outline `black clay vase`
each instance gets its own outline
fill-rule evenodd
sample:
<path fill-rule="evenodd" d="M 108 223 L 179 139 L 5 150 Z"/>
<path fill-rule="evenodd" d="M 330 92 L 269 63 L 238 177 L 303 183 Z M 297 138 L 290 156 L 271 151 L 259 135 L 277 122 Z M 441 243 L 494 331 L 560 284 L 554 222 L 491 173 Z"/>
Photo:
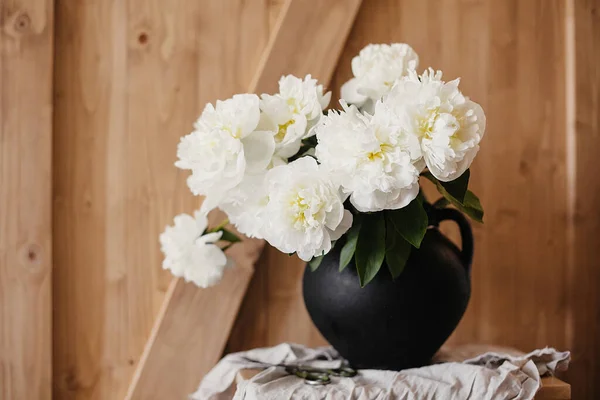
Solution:
<path fill-rule="evenodd" d="M 334 348 L 356 368 L 399 370 L 427 365 L 433 356 L 454 330 L 465 312 L 470 296 L 470 268 L 473 251 L 473 239 L 469 223 L 459 211 L 452 209 L 432 210 L 429 228 L 419 249 L 413 249 L 403 273 L 394 281 L 387 267 L 383 266 L 374 279 L 361 289 L 354 262 L 339 273 L 339 254 L 341 246 L 337 246 L 325 256 L 318 269 L 313 272 L 307 267 L 303 279 L 303 294 L 306 307 L 315 325 Z M 462 251 L 438 230 L 437 225 L 441 220 L 453 220 L 459 225 L 462 241 Z"/>

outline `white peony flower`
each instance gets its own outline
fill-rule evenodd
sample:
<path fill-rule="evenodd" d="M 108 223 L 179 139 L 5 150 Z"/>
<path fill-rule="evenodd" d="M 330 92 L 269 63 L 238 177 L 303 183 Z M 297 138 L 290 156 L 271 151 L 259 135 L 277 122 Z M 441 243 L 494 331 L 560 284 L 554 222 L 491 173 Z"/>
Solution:
<path fill-rule="evenodd" d="M 408 134 L 418 138 L 423 159 L 429 170 L 439 181 L 451 181 L 459 177 L 468 169 L 479 149 L 479 143 L 485 132 L 486 120 L 484 112 L 480 105 L 470 100 L 461 93 L 458 87 L 459 79 L 447 82 L 442 81 L 442 71 L 435 72 L 430 68 L 419 77 L 415 72 L 410 72 L 408 76 L 400 80 L 384 100 L 385 106 L 396 114 L 402 130 Z"/>
<path fill-rule="evenodd" d="M 202 209 L 208 211 L 216 206 L 226 197 L 228 192 L 240 184 L 246 173 L 257 173 L 265 170 L 271 161 L 275 146 L 272 132 L 256 130 L 260 117 L 259 100 L 256 95 L 243 94 L 224 101 L 217 101 L 215 108 L 209 103 L 195 125 L 195 130 L 190 134 L 182 138 L 179 144 L 177 154 L 179 159 L 175 164 L 178 168 L 191 170 L 192 174 L 188 179 L 188 185 L 194 194 L 206 196 Z"/>
<path fill-rule="evenodd" d="M 393 119 L 394 115 L 384 108 L 381 102 L 377 103 L 375 115 L 361 114 L 356 107 L 347 105 L 342 101 L 343 112 L 330 111 L 315 129 L 318 141 L 316 155 L 321 164 L 339 180 L 345 192 L 350 193 L 350 201 L 359 212 L 373 212 L 388 209 L 397 209 L 408 205 L 417 195 L 419 191 L 418 179 L 420 171 L 412 164 L 419 150 L 419 144 L 415 137 L 404 134 L 397 126 Z"/>
<path fill-rule="evenodd" d="M 274 95 L 263 94 L 261 98 L 260 107 L 264 114 L 261 120 L 261 128 L 276 132 L 274 137 L 276 145 L 276 158 L 275 165 L 280 164 L 297 153 L 301 145 L 301 140 L 309 136 L 310 128 L 318 121 L 322 114 L 322 110 L 326 108 L 331 98 L 331 92 L 323 95 L 323 86 L 317 84 L 317 80 L 308 75 L 303 80 L 291 75 L 281 77 L 279 84 L 279 93 Z"/>
<path fill-rule="evenodd" d="M 177 215 L 174 219 L 174 226 L 167 226 L 165 230 L 160 236 L 161 249 L 165 256 L 162 268 L 170 270 L 175 277 L 182 277 L 188 282 L 193 282 L 198 286 L 204 288 L 214 285 L 220 281 L 227 263 L 227 259 L 221 248 L 214 244 L 221 238 L 222 232 L 203 234 L 207 226 L 206 214 L 196 211 L 193 217 L 186 214 Z"/>
<path fill-rule="evenodd" d="M 302 260 L 309 261 L 312 257 L 326 254 L 331 250 L 331 241 L 336 240 L 348 230 L 352 223 L 352 214 L 343 208 L 343 199 L 337 187 L 312 157 L 303 157 L 291 163 L 274 168 L 267 173 L 266 182 L 269 199 L 265 212 L 268 217 L 268 225 L 265 230 L 265 239 L 272 245 L 285 253 L 291 253 L 296 252 Z"/>
<path fill-rule="evenodd" d="M 385 44 L 371 44 L 362 49 L 359 54 L 352 61 L 352 69 L 354 77 L 344 84 L 341 89 L 341 97 L 347 102 L 371 112 L 376 101 L 389 92 L 395 82 L 407 74 L 408 70 L 415 69 L 418 65 L 419 58 L 415 51 L 407 44 L 396 43 L 391 45 Z"/>

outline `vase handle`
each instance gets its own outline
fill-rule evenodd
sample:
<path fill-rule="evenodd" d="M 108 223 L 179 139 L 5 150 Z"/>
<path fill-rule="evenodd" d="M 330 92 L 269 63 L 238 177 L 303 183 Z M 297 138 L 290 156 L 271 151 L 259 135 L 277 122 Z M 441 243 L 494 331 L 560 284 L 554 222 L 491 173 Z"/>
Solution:
<path fill-rule="evenodd" d="M 437 209 L 435 213 L 437 218 L 437 222 L 440 222 L 444 220 L 451 220 L 457 223 L 460 232 L 462 244 L 461 257 L 466 269 L 469 274 L 470 272 L 474 250 L 473 243 L 473 236 L 471 226 L 469 222 L 461 212 L 455 209 L 449 208 L 444 208 L 442 209 Z"/>

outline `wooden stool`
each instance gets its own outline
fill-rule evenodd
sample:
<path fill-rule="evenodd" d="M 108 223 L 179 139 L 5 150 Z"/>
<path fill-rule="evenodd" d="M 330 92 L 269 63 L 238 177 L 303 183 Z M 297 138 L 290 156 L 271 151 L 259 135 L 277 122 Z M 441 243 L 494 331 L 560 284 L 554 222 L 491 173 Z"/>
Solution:
<path fill-rule="evenodd" d="M 571 400 L 571 388 L 569 384 L 555 377 L 544 377 L 542 380 L 542 385 L 535 397 L 535 400 Z M 240 371 L 237 376 L 236 381 L 238 384 L 242 382 L 250 379 L 261 371 L 257 369 L 246 369 Z"/>

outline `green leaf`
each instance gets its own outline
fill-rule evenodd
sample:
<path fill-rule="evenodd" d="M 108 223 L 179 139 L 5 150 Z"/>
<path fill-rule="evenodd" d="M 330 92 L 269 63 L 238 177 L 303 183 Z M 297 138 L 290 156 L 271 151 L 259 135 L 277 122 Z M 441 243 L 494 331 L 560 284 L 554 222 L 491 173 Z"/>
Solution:
<path fill-rule="evenodd" d="M 392 222 L 397 232 L 407 241 L 415 247 L 419 248 L 428 226 L 428 219 L 427 214 L 423 207 L 422 203 L 419 199 L 415 199 L 405 207 L 397 210 L 387 211 L 386 214 L 386 218 Z"/>
<path fill-rule="evenodd" d="M 484 212 L 479 199 L 473 192 L 467 191 L 464 202 L 464 208 L 458 208 L 463 212 L 469 216 L 472 219 L 478 222 L 483 223 Z"/>
<path fill-rule="evenodd" d="M 325 256 L 316 256 L 318 257 L 313 257 L 308 263 L 309 268 L 314 272 L 320 265 L 324 257 Z"/>
<path fill-rule="evenodd" d="M 385 261 L 391 274 L 393 279 L 395 279 L 400 276 L 403 271 L 410 254 L 412 248 L 411 244 L 404 239 L 396 230 L 392 222 L 390 221 L 386 221 L 386 248 Z"/>
<path fill-rule="evenodd" d="M 351 261 L 354 256 L 361 226 L 362 220 L 362 214 L 358 214 L 353 216 L 353 223 L 351 227 L 348 231 L 346 235 L 346 241 L 340 252 L 339 271 L 342 272 Z"/>
<path fill-rule="evenodd" d="M 446 199 L 459 210 L 475 221 L 483 223 L 484 211 L 478 198 L 474 193 L 469 190 L 466 191 L 463 202 L 460 201 L 450 194 L 442 184 L 442 183 L 435 178 L 429 171 L 422 174 L 428 179 L 435 184 L 438 190 L 444 197 Z"/>
<path fill-rule="evenodd" d="M 317 137 L 318 136 L 314 135 L 304 139 L 303 138 L 301 142 L 303 146 L 311 147 L 314 148 L 318 144 Z"/>
<path fill-rule="evenodd" d="M 210 229 L 206 228 L 203 234 L 205 233 L 209 233 L 216 232 L 223 230 L 228 223 L 229 225 L 229 219 L 224 219 L 219 225 Z"/>
<path fill-rule="evenodd" d="M 464 203 L 469 181 L 470 175 L 470 171 L 468 168 L 461 176 L 454 180 L 449 182 L 439 182 L 450 195 L 460 202 Z"/>
<path fill-rule="evenodd" d="M 223 233 L 220 240 L 227 241 L 231 243 L 236 243 L 241 241 L 241 239 L 235 234 L 231 232 L 224 228 L 219 229 L 219 231 Z"/>
<path fill-rule="evenodd" d="M 385 253 L 385 223 L 384 214 L 382 212 L 365 215 L 362 222 L 361 227 L 356 246 L 355 258 L 360 284 L 362 288 L 371 281 L 376 275 L 380 269 L 384 261 Z"/>

